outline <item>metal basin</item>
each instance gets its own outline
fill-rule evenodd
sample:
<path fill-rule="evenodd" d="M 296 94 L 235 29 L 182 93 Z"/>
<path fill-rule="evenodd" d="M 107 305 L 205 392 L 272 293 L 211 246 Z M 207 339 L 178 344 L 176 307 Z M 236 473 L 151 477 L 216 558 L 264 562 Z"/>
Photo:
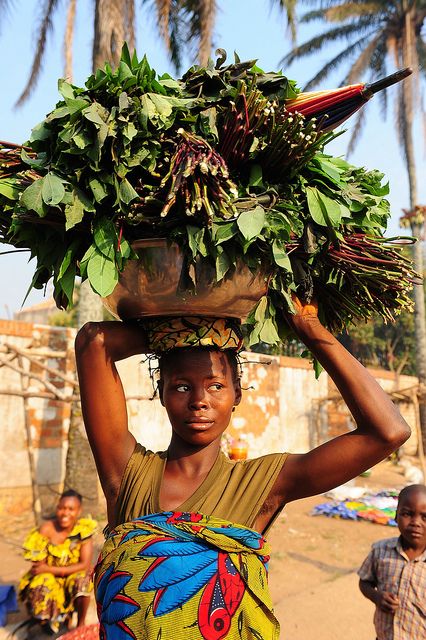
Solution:
<path fill-rule="evenodd" d="M 120 276 L 119 281 L 111 295 L 102 299 L 104 305 L 115 317 L 125 320 L 147 317 L 166 316 L 186 316 L 190 315 L 224 317 L 235 317 L 244 320 L 258 301 L 267 291 L 269 277 L 264 271 L 254 274 L 241 262 L 237 263 L 235 270 L 230 277 L 226 277 L 219 283 L 215 282 L 215 269 L 205 264 L 196 264 L 192 275 L 196 285 L 192 292 L 185 281 L 184 256 L 176 244 L 168 245 L 166 239 L 149 239 L 135 242 L 133 246 L 140 259 L 129 261 Z"/>

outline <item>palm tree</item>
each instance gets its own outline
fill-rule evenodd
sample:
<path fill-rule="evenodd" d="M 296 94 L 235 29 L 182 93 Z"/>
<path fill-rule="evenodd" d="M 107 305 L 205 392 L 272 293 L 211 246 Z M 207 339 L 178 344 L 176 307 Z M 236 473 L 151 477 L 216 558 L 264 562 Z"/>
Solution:
<path fill-rule="evenodd" d="M 394 67 L 400 68 L 411 67 L 414 73 L 397 87 L 395 102 L 399 140 L 404 156 L 409 185 L 410 211 L 418 211 L 416 172 L 413 139 L 413 128 L 415 116 L 414 105 L 422 104 L 418 94 L 426 73 L 426 0 L 354 0 L 347 2 L 340 0 L 305 0 L 304 4 L 314 7 L 300 18 L 303 24 L 318 20 L 325 23 L 325 31 L 293 49 L 282 61 L 288 64 L 303 57 L 312 55 L 337 42 L 343 42 L 343 46 L 316 74 L 309 82 L 306 90 L 318 85 L 329 75 L 344 66 L 346 73 L 341 85 L 353 83 L 360 80 L 369 81 L 385 75 Z M 415 329 L 417 356 L 416 369 L 420 384 L 420 412 L 423 446 L 426 447 L 426 346 L 425 301 L 423 286 L 419 285 L 414 289 L 415 305 Z M 366 107 L 359 112 L 349 146 L 350 151 L 356 142 L 365 121 Z M 414 246 L 413 258 L 417 271 L 423 273 L 422 243 L 418 242 Z M 418 216 L 413 216 L 411 225 L 413 237 L 421 239 L 424 221 Z M 385 91 L 380 95 L 386 110 L 387 95 Z"/>
<path fill-rule="evenodd" d="M 177 69 L 181 66 L 183 46 L 194 45 L 198 48 L 198 57 L 200 64 L 205 64 L 210 54 L 214 22 L 216 11 L 216 0 L 156 0 L 154 4 L 160 34 L 169 53 L 171 59 Z M 135 0 L 94 0 L 94 29 L 92 63 L 92 70 L 102 67 L 107 60 L 114 68 L 119 61 L 122 45 L 126 40 L 130 50 L 134 49 L 136 17 Z M 49 35 L 52 29 L 61 0 L 45 0 L 40 11 L 40 18 L 34 55 L 28 80 L 16 104 L 21 105 L 28 99 L 35 88 L 41 72 Z M 72 48 L 77 4 L 77 0 L 67 0 L 64 42 L 64 76 L 72 78 Z M 79 305 L 78 320 L 79 327 L 89 320 L 102 320 L 102 304 L 89 287 L 83 284 Z M 0 0 L 0 12 L 6 13 L 12 9 L 13 0 Z"/>
<path fill-rule="evenodd" d="M 205 64 L 210 56 L 213 30 L 216 14 L 216 0 L 157 0 L 149 2 L 154 5 L 159 32 L 174 65 L 178 71 L 181 65 L 183 51 L 195 52 L 200 64 Z M 114 67 L 120 58 L 122 44 L 126 41 L 131 51 L 135 45 L 135 30 L 137 19 L 135 0 L 94 0 L 94 29 L 92 63 L 93 71 L 108 61 Z M 36 35 L 35 51 L 28 80 L 17 102 L 18 105 L 24 103 L 35 88 L 42 69 L 47 43 L 56 21 L 58 10 L 63 3 L 59 0 L 44 0 L 39 12 L 39 25 Z M 77 7 L 77 0 L 66 0 L 66 22 L 64 38 L 64 77 L 72 77 L 72 48 Z M 13 9 L 13 0 L 0 0 L 0 14 L 4 15 Z M 279 5 L 286 5 L 285 0 L 279 0 Z M 149 0 L 142 0 L 141 4 L 147 4 Z"/>
<path fill-rule="evenodd" d="M 210 54 L 212 34 L 216 8 L 216 0 L 156 0 L 155 6 L 159 31 L 169 53 L 170 57 L 176 68 L 180 67 L 183 44 L 195 44 L 199 49 L 198 59 L 201 64 L 205 64 Z M 122 45 L 126 40 L 131 51 L 135 45 L 135 30 L 136 20 L 134 0 L 94 0 L 94 29 L 92 63 L 93 72 L 108 62 L 114 67 L 119 61 Z M 96 511 L 98 503 L 97 478 L 95 466 L 84 430 L 79 403 L 72 403 L 65 476 L 65 486 L 79 490 L 86 498 L 87 508 Z M 58 9 L 61 4 L 59 0 L 45 0 L 40 9 L 40 20 L 36 40 L 35 52 L 28 81 L 16 104 L 22 104 L 27 100 L 36 86 L 42 67 L 49 35 L 52 30 Z M 78 327 L 89 321 L 98 321 L 103 319 L 103 308 L 100 300 L 85 282 L 80 289 L 77 320 Z M 72 78 L 72 48 L 77 5 L 77 0 L 67 0 L 64 45 L 64 76 Z M 13 8 L 13 0 L 0 0 L 0 13 L 4 14 Z"/>
<path fill-rule="evenodd" d="M 211 50 L 212 35 L 216 10 L 216 0 L 156 0 L 155 7 L 159 31 L 176 69 L 180 68 L 183 45 L 197 45 L 199 64 L 206 64 Z M 122 45 L 126 40 L 130 50 L 134 49 L 136 17 L 135 0 L 94 0 L 94 29 L 92 63 L 93 72 L 108 62 L 114 67 L 119 61 Z M 40 18 L 34 55 L 28 80 L 16 104 L 21 105 L 28 99 L 35 88 L 41 72 L 49 35 L 53 28 L 56 13 L 60 5 L 60 0 L 45 0 L 40 12 Z M 66 21 L 64 40 L 64 75 L 68 78 L 72 78 L 72 48 L 77 4 L 77 0 L 67 0 Z M 102 320 L 102 304 L 88 286 L 84 284 L 80 298 L 78 317 L 79 326 L 90 320 Z M 0 0 L 0 12 L 6 13 L 12 9 L 13 0 Z"/>

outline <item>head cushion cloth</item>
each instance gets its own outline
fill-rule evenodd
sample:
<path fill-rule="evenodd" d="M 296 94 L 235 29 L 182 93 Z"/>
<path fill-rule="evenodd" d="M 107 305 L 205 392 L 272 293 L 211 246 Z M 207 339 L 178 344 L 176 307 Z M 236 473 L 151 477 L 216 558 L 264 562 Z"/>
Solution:
<path fill-rule="evenodd" d="M 154 353 L 162 353 L 175 348 L 190 347 L 215 347 L 221 350 L 232 349 L 238 351 L 243 348 L 243 340 L 240 323 L 237 319 L 205 317 L 163 317 L 143 322 L 148 334 L 150 350 Z"/>

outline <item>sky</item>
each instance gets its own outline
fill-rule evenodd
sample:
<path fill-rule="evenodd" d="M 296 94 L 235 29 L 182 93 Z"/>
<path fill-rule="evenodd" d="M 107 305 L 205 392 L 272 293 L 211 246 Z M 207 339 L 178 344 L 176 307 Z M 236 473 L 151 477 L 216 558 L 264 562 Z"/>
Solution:
<path fill-rule="evenodd" d="M 0 77 L 1 94 L 0 103 L 0 140 L 22 143 L 29 137 L 31 129 L 51 111 L 60 97 L 57 91 L 57 80 L 63 75 L 62 46 L 65 21 L 64 12 L 58 9 L 54 30 L 50 37 L 43 69 L 37 86 L 27 103 L 18 109 L 14 105 L 25 85 L 30 71 L 37 24 L 37 8 L 40 4 L 39 0 L 16 0 L 7 14 L 0 12 Z M 242 60 L 255 58 L 264 70 L 277 70 L 281 59 L 291 48 L 291 40 L 287 32 L 284 17 L 275 9 L 271 9 L 270 0 L 222 0 L 216 23 L 214 46 L 226 49 L 231 60 L 235 50 Z M 389 181 L 392 217 L 388 226 L 388 235 L 405 234 L 397 225 L 402 209 L 408 206 L 408 186 L 406 173 L 393 122 L 393 114 L 390 108 L 386 121 L 380 110 L 378 100 L 373 99 L 368 107 L 367 124 L 359 144 L 349 159 L 353 164 L 381 170 Z M 28 262 L 28 253 L 0 255 L 0 318 L 11 318 L 21 307 L 35 269 L 34 261 Z M 77 5 L 76 39 L 73 52 L 74 62 L 73 83 L 82 86 L 91 72 L 92 24 L 91 0 L 81 0 Z M 145 52 L 150 63 L 159 74 L 166 72 L 175 75 L 172 65 L 168 61 L 164 47 L 157 35 L 155 20 L 146 10 L 138 10 L 137 49 L 140 58 Z M 313 58 L 301 60 L 282 70 L 302 87 L 332 55 L 324 51 Z M 426 181 L 420 177 L 425 174 L 425 157 L 424 136 L 418 125 L 415 132 L 416 157 L 419 188 L 419 203 L 426 204 Z M 352 121 L 348 120 L 344 127 L 349 130 L 325 148 L 327 153 L 345 156 Z M 43 301 L 43 291 L 32 291 L 26 300 L 25 306 Z M 302 42 L 312 35 L 318 25 L 310 25 L 308 30 L 299 29 L 298 40 Z M 320 89 L 327 89 L 339 86 L 343 71 Z M 184 62 L 184 70 L 196 61 L 189 53 Z"/>

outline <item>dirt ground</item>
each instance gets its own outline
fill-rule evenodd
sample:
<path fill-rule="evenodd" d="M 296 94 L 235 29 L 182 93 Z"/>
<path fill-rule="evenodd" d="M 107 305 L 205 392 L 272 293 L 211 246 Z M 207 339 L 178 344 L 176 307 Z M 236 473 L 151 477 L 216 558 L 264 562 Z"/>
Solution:
<path fill-rule="evenodd" d="M 357 522 L 310 515 L 313 506 L 327 500 L 322 495 L 290 504 L 278 520 L 269 536 L 269 541 L 273 550 L 270 566 L 270 583 L 276 614 L 281 624 L 280 640 L 373 640 L 375 636 L 372 622 L 374 606 L 359 593 L 356 571 L 374 541 L 396 535 L 396 528 L 365 522 Z M 26 562 L 21 558 L 20 543 L 27 530 L 23 519 L 13 522 L 3 523 L 0 538 L 0 584 L 16 584 L 26 569 Z M 374 490 L 402 488 L 407 483 L 399 468 L 386 461 L 374 468 L 370 477 L 356 479 L 354 483 Z M 8 625 L 0 631 L 0 640 L 5 639 L 8 635 L 25 616 L 23 610 L 8 616 Z M 93 605 L 90 611 L 90 622 L 97 620 Z M 96 543 L 103 544 L 99 534 Z M 24 634 L 18 633 L 16 637 L 25 638 Z"/>

